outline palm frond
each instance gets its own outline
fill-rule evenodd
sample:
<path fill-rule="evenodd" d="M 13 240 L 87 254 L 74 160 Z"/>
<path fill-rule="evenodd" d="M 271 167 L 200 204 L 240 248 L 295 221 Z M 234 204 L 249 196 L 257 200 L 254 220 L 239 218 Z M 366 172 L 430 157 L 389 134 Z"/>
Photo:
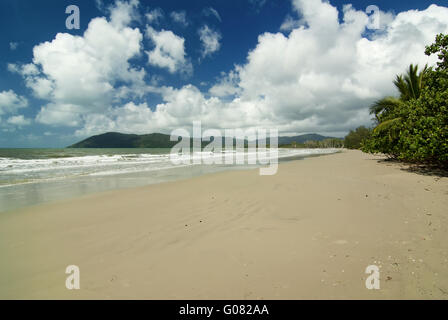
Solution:
<path fill-rule="evenodd" d="M 407 84 L 402 75 L 397 75 L 395 81 L 394 79 L 394 84 L 400 93 L 400 97 L 402 100 L 406 100 L 409 93 L 408 87 Z"/>
<path fill-rule="evenodd" d="M 382 118 L 388 114 L 401 107 L 402 102 L 401 100 L 394 97 L 387 97 L 382 99 L 375 102 L 370 108 L 370 114 L 376 115 L 375 116 L 378 121 Z"/>
<path fill-rule="evenodd" d="M 421 91 L 424 86 L 424 80 L 426 75 L 428 71 L 428 66 L 427 64 L 419 74 L 418 69 L 418 65 L 411 64 L 405 75 L 397 75 L 394 84 L 400 93 L 400 100 L 407 101 L 411 99 L 418 99 L 421 93 Z"/>
<path fill-rule="evenodd" d="M 397 117 L 397 118 L 392 119 L 381 122 L 374 130 L 374 132 L 380 132 L 388 130 L 394 125 L 401 121 L 401 117 Z"/>

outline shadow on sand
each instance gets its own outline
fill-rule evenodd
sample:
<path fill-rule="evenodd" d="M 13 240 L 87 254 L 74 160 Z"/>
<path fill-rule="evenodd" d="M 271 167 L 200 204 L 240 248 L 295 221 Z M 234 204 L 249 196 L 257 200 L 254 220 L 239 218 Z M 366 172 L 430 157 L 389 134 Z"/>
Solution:
<path fill-rule="evenodd" d="M 375 159 L 371 159 L 379 163 L 388 164 L 393 164 L 399 166 L 401 170 L 421 175 L 430 176 L 441 178 L 444 177 L 448 177 L 448 168 L 433 165 L 408 163 L 391 158 L 379 158 Z"/>

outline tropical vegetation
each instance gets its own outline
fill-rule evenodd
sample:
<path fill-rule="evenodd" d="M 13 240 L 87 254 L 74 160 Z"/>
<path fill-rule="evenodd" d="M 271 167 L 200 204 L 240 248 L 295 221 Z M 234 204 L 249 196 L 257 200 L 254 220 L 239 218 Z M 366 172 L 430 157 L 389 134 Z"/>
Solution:
<path fill-rule="evenodd" d="M 436 68 L 425 67 L 419 71 L 418 65 L 410 65 L 405 75 L 398 75 L 393 82 L 399 93 L 399 97 L 386 97 L 376 102 L 371 106 L 370 111 L 374 117 L 375 125 L 370 136 L 362 142 L 362 150 L 371 153 L 382 153 L 394 158 L 411 162 L 426 163 L 448 166 L 448 35 L 438 34 L 435 43 L 426 47 L 425 55 L 438 54 L 439 61 Z"/>
<path fill-rule="evenodd" d="M 345 148 L 352 149 L 360 149 L 364 141 L 368 139 L 370 136 L 371 132 L 372 131 L 364 126 L 361 126 L 354 130 L 351 130 L 349 134 L 345 137 L 344 144 Z"/>

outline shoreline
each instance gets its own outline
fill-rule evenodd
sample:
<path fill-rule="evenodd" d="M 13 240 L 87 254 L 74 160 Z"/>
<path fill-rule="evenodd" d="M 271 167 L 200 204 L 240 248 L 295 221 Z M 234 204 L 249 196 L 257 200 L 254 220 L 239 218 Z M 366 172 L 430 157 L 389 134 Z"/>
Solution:
<path fill-rule="evenodd" d="M 129 167 L 129 163 L 124 162 L 125 167 L 110 171 L 108 165 L 97 172 L 78 174 L 51 177 L 24 183 L 17 183 L 9 185 L 0 185 L 0 214 L 11 211 L 46 203 L 53 203 L 98 193 L 137 188 L 168 182 L 173 182 L 225 171 L 233 171 L 248 170 L 265 167 L 260 164 L 251 165 L 246 163 L 241 165 L 213 164 L 182 164 L 174 166 L 163 164 L 153 164 L 143 163 L 143 167 Z M 279 159 L 279 163 L 304 159 L 308 157 L 325 155 L 329 152 L 340 152 L 335 149 L 287 149 L 294 150 L 291 155 L 282 155 Z M 149 157 L 170 156 L 167 154 L 140 154 L 144 159 L 149 155 Z M 119 153 L 112 156 L 113 158 L 131 155 L 115 148 Z M 64 158 L 64 162 L 68 159 L 73 163 L 73 158 Z M 54 161 L 54 159 L 47 159 L 46 163 Z M 42 161 L 42 159 L 34 159 L 30 161 Z M 57 170 L 57 166 L 51 170 Z"/>
<path fill-rule="evenodd" d="M 401 170 L 399 164 L 377 163 L 383 158 L 354 151 L 345 152 L 281 163 L 277 175 L 260 177 L 257 170 L 227 171 L 137 188 L 108 191 L 50 204 L 44 204 L 3 213 L 0 217 L 0 251 L 4 257 L 0 263 L 0 298 L 9 299 L 245 299 L 448 299 L 448 238 L 447 233 L 448 179 L 422 175 Z M 81 290 L 70 291 L 65 288 L 65 267 L 75 264 L 81 269 Z M 379 265 L 381 277 L 381 290 L 366 290 L 366 266 Z"/>

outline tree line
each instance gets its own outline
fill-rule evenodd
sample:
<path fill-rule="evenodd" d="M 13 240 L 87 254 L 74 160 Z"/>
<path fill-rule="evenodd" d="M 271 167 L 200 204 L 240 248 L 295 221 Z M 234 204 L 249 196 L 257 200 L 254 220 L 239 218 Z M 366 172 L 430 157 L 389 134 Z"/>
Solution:
<path fill-rule="evenodd" d="M 343 148 L 344 146 L 344 139 L 332 138 L 331 138 L 319 141 L 313 140 L 306 141 L 302 143 L 293 142 L 289 144 L 283 144 L 278 147 L 285 148 L 308 148 L 312 149 L 319 148 Z"/>

